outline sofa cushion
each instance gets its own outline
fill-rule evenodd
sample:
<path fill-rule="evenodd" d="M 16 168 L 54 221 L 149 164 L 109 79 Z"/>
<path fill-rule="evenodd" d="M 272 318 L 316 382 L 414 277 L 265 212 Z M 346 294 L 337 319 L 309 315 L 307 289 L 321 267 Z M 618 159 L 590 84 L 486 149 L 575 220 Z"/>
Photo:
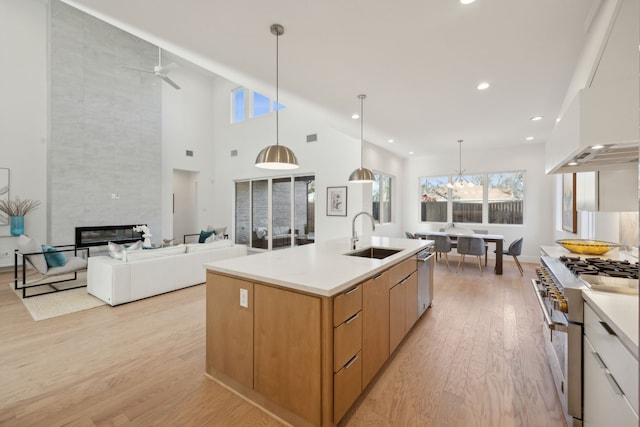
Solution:
<path fill-rule="evenodd" d="M 234 246 L 234 243 L 230 240 L 220 240 L 212 242 L 201 244 L 186 244 L 186 252 L 191 253 L 211 250 L 221 248 Z"/>
<path fill-rule="evenodd" d="M 49 268 L 54 267 L 60 267 L 64 266 L 67 262 L 66 256 L 63 252 L 59 252 L 56 248 L 48 245 L 42 245 L 42 250 L 44 254 L 47 264 Z"/>
<path fill-rule="evenodd" d="M 30 237 L 25 235 L 21 235 L 18 240 L 18 248 L 19 252 L 23 254 L 28 253 L 39 253 L 37 254 L 25 256 L 27 260 L 39 273 L 44 274 L 47 272 L 48 268 L 47 262 L 43 253 L 41 245 L 34 239 Z"/>
<path fill-rule="evenodd" d="M 127 262 L 135 261 L 153 258 L 157 258 L 167 256 L 180 254 L 184 254 L 186 251 L 186 245 L 176 245 L 178 246 L 165 247 L 167 248 L 149 249 L 136 251 L 127 254 Z"/>

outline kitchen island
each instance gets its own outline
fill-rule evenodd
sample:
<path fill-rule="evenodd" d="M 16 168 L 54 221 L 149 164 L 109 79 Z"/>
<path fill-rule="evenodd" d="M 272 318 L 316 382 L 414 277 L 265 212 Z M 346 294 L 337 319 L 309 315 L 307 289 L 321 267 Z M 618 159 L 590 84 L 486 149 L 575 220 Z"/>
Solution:
<path fill-rule="evenodd" d="M 318 243 L 205 264 L 207 271 L 207 340 L 206 371 L 209 376 L 273 414 L 294 425 L 333 426 L 337 424 L 389 358 L 418 319 L 417 253 L 432 245 L 433 241 L 373 237 L 361 239 L 357 244 L 359 250 L 370 246 L 398 251 L 381 259 L 345 255 L 353 251 L 347 238 Z"/>

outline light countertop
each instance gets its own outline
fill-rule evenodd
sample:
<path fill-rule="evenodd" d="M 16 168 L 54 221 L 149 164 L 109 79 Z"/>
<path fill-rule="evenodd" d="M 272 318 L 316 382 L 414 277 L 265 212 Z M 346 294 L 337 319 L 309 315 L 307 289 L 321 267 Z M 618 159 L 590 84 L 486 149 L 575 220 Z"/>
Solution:
<path fill-rule="evenodd" d="M 582 279 L 582 294 L 583 298 L 598 315 L 609 324 L 629 351 L 637 358 L 639 354 L 639 296 L 591 289 Z M 541 246 L 541 252 L 556 259 L 562 255 L 577 256 L 584 258 L 595 256 L 571 253 L 561 246 Z M 637 258 L 631 254 L 614 249 L 598 258 L 618 260 L 628 260 L 632 262 L 638 262 Z"/>
<path fill-rule="evenodd" d="M 204 268 L 212 271 L 276 285 L 321 296 L 333 296 L 407 258 L 433 244 L 432 240 L 378 237 L 361 237 L 357 244 L 357 249 L 373 246 L 403 250 L 382 260 L 343 255 L 352 251 L 349 246 L 351 239 L 345 238 L 265 252 L 252 255 L 207 263 Z"/>

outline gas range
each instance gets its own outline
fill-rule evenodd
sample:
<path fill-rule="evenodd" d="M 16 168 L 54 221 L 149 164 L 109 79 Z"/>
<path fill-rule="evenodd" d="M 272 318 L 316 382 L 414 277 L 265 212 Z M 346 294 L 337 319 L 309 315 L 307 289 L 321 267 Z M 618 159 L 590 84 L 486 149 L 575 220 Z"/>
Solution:
<path fill-rule="evenodd" d="M 589 275 L 597 275 L 609 277 L 615 277 L 638 280 L 638 263 L 632 263 L 627 260 L 622 261 L 609 259 L 597 258 L 586 258 L 582 259 L 578 256 L 574 257 L 568 256 L 562 256 L 558 259 L 570 270 L 578 276 L 582 274 Z"/>
<path fill-rule="evenodd" d="M 625 260 L 616 260 L 601 258 L 581 258 L 577 256 L 562 256 L 558 259 L 563 263 L 565 267 L 580 279 L 590 288 L 594 290 L 638 294 L 638 263 Z"/>

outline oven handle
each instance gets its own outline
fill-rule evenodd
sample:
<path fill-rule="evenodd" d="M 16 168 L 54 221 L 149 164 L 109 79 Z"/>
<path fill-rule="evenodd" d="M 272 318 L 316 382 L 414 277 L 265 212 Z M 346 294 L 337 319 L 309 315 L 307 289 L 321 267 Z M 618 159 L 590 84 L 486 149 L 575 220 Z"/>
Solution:
<path fill-rule="evenodd" d="M 541 292 L 537 287 L 535 279 L 531 279 L 531 283 L 538 301 L 540 307 L 543 313 L 547 327 L 551 330 L 562 332 L 568 332 L 568 326 L 558 322 L 554 322 L 551 317 L 546 306 L 543 301 Z"/>

